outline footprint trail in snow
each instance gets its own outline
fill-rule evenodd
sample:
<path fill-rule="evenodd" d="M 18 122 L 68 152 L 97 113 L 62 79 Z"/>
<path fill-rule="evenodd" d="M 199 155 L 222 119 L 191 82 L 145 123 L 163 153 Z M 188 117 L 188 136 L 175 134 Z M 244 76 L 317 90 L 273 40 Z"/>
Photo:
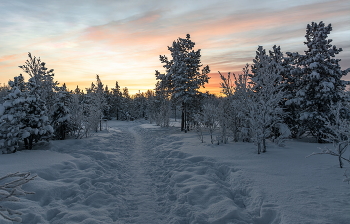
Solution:
<path fill-rule="evenodd" d="M 248 183 L 242 183 L 243 178 L 238 170 L 207 157 L 201 156 L 195 156 L 181 151 L 182 144 L 178 129 L 172 128 L 144 128 L 142 122 L 124 122 L 110 121 L 109 130 L 100 132 L 88 138 L 76 140 L 55 141 L 51 143 L 51 150 L 70 155 L 70 159 L 51 166 L 46 169 L 33 169 L 29 171 L 38 175 L 37 179 L 26 185 L 25 190 L 37 193 L 21 199 L 21 203 L 13 203 L 12 208 L 22 212 L 23 223 L 81 223 L 85 224 L 96 223 L 150 223 L 154 224 L 171 223 L 280 223 L 280 218 L 276 206 L 264 203 L 263 198 L 247 187 Z"/>

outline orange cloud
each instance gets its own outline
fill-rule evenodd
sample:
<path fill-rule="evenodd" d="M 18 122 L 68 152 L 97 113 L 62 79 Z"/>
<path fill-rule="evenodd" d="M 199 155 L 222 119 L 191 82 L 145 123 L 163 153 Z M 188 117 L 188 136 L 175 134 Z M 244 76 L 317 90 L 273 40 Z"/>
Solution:
<path fill-rule="evenodd" d="M 91 82 L 95 81 L 95 75 L 99 74 L 103 82 L 112 88 L 117 80 L 121 86 L 130 86 L 131 91 L 153 89 L 155 83 L 154 70 L 164 70 L 159 60 L 159 55 L 170 54 L 167 48 L 179 37 L 184 38 L 187 33 L 191 33 L 191 38 L 196 44 L 196 49 L 202 49 L 202 64 L 210 66 L 212 79 L 205 90 L 216 91 L 219 85 L 218 71 L 225 73 L 229 71 L 239 73 L 246 63 L 251 63 L 258 45 L 263 45 L 267 50 L 274 44 L 281 45 L 282 51 L 302 51 L 306 24 L 313 21 L 336 22 L 338 26 L 348 34 L 350 8 L 348 7 L 348 1 L 338 0 L 308 4 L 282 9 L 273 9 L 269 8 L 257 10 L 234 11 L 235 5 L 228 2 L 216 5 L 211 8 L 197 8 L 188 12 L 175 13 L 171 8 L 162 8 L 127 18 L 113 21 L 79 30 L 75 29 L 68 30 L 64 33 L 32 39 L 21 46 L 20 54 L 0 56 L 1 82 L 14 74 L 18 75 L 20 71 L 17 66 L 23 64 L 26 59 L 26 52 L 30 51 L 34 56 L 40 56 L 49 68 L 54 68 L 56 72 L 56 79 L 61 83 L 65 82 L 74 89 L 77 83 L 83 88 L 90 86 Z M 350 55 L 349 50 L 344 49 L 343 55 Z M 349 59 L 342 61 L 349 64 Z M 344 38 L 343 42 L 348 43 Z M 9 68 L 13 66 L 13 71 Z"/>

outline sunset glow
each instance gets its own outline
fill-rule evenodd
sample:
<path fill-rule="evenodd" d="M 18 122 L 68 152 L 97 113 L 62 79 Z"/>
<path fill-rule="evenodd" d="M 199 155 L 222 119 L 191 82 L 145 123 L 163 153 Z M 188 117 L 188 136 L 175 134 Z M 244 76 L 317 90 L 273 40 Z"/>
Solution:
<path fill-rule="evenodd" d="M 24 0 L 20 1 L 1 1 L 0 6 L 0 42 L 0 83 L 4 83 L 23 72 L 17 67 L 24 64 L 28 52 L 46 62 L 47 67 L 55 69 L 55 79 L 73 89 L 78 85 L 82 89 L 88 87 L 98 74 L 104 84 L 113 89 L 117 80 L 121 87 L 129 87 L 130 94 L 155 88 L 155 70 L 164 71 L 158 55 L 169 55 L 168 47 L 179 37 L 184 38 L 187 33 L 191 34 L 191 40 L 196 43 L 196 49 L 201 49 L 203 65 L 209 65 L 212 77 L 206 87 L 212 94 L 220 92 L 218 71 L 223 73 L 232 72 L 239 73 L 246 63 L 251 63 L 259 44 L 269 51 L 274 44 L 280 45 L 283 52 L 289 51 L 302 53 L 305 48 L 303 43 L 307 23 L 324 21 L 325 25 L 331 23 L 333 28 L 329 38 L 334 39 L 332 43 L 343 50 L 340 55 L 342 69 L 350 68 L 350 0 L 336 0 L 332 1 L 322 0 L 287 1 L 277 0 L 260 1 L 256 0 L 236 1 L 215 0 L 199 1 L 164 1 L 152 0 L 148 1 L 110 0 L 88 1 L 83 0 L 69 1 L 49 1 L 39 0 L 34 2 Z"/>

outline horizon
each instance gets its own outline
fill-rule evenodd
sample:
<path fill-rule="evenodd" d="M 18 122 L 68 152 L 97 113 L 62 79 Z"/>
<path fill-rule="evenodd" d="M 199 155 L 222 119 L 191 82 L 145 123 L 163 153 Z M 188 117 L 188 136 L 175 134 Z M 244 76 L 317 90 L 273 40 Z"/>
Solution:
<path fill-rule="evenodd" d="M 328 38 L 333 40 L 332 44 L 344 50 L 335 58 L 341 59 L 342 71 L 350 66 L 350 2 L 345 0 L 327 1 L 320 0 L 304 1 L 264 1 L 250 0 L 242 2 L 212 1 L 179 1 L 175 2 L 151 1 L 113 1 L 109 0 L 84 2 L 80 1 L 70 2 L 67 8 L 68 1 L 50 2 L 39 0 L 36 5 L 23 1 L 0 3 L 1 25 L 0 83 L 5 83 L 22 73 L 28 79 L 18 66 L 23 65 L 28 58 L 28 52 L 44 61 L 47 67 L 55 70 L 55 80 L 62 84 L 65 83 L 70 90 L 74 90 L 77 85 L 84 90 L 96 81 L 96 75 L 100 76 L 102 83 L 112 89 L 117 80 L 121 88 L 127 87 L 131 95 L 155 88 L 155 70 L 164 71 L 158 55 L 171 55 L 167 48 L 180 37 L 184 39 L 187 33 L 191 35 L 191 40 L 196 43 L 195 50 L 200 49 L 202 66 L 209 65 L 211 78 L 203 90 L 218 94 L 220 90 L 219 70 L 222 74 L 233 73 L 240 73 L 245 64 L 251 64 L 258 46 L 262 46 L 268 51 L 275 45 L 280 46 L 284 54 L 289 51 L 302 53 L 306 48 L 303 43 L 307 24 L 323 21 L 326 25 L 331 23 L 333 29 Z M 343 79 L 350 81 L 349 75 Z"/>

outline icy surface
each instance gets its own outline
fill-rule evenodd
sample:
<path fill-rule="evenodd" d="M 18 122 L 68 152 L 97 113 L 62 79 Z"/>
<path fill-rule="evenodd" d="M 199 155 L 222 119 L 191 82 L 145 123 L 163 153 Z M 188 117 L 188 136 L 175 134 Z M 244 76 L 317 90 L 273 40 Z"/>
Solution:
<path fill-rule="evenodd" d="M 194 132 L 181 133 L 175 123 L 169 128 L 162 128 L 139 121 L 131 122 L 108 121 L 109 128 L 88 138 L 57 141 L 37 146 L 36 150 L 19 152 L 7 155 L 0 155 L 0 175 L 18 171 L 24 172 L 28 171 L 39 176 L 22 188 L 37 194 L 22 197 L 20 202 L 6 203 L 8 207 L 22 212 L 23 223 L 184 223 L 350 223 L 350 185 L 342 181 L 344 169 L 338 168 L 337 158 L 325 155 L 304 157 L 317 150 L 318 144 L 304 142 L 288 142 L 283 149 L 269 143 L 267 153 L 260 155 L 256 154 L 254 145 L 250 143 L 232 143 L 225 145 L 212 145 L 207 135 L 205 143 L 201 143 Z M 4 220 L 0 218 L 0 223 L 11 223 Z"/>

